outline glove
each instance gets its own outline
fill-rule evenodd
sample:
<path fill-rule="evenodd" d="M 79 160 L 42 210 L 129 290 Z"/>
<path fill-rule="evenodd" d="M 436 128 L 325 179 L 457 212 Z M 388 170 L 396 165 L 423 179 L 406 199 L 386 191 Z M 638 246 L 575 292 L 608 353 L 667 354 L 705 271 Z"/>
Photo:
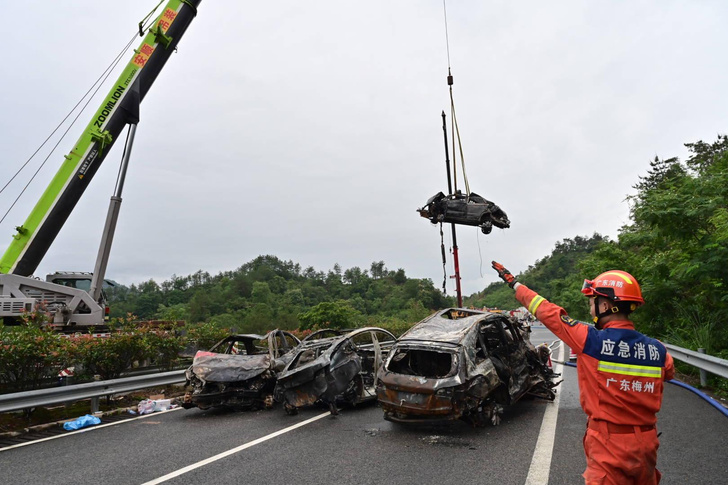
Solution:
<path fill-rule="evenodd" d="M 517 281 L 515 277 L 501 264 L 495 261 L 492 261 L 492 267 L 497 271 L 500 278 L 504 280 L 512 289 Z"/>

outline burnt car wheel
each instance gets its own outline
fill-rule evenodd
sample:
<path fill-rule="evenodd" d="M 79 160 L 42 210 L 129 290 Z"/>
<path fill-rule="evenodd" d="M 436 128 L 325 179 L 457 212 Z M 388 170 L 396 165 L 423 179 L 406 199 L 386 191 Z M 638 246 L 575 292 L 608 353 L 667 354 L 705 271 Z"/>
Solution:
<path fill-rule="evenodd" d="M 486 216 L 485 216 L 481 219 L 481 223 L 480 225 L 482 233 L 487 235 L 491 233 L 492 232 L 492 228 L 493 226 L 491 220 Z"/>
<path fill-rule="evenodd" d="M 363 393 L 363 382 L 361 376 L 356 376 L 349 384 L 347 388 L 342 395 L 342 398 L 344 402 L 350 405 L 355 405 Z"/>
<path fill-rule="evenodd" d="M 284 409 L 287 415 L 293 416 L 298 414 L 298 409 L 294 406 L 286 402 L 285 404 L 284 402 Z"/>

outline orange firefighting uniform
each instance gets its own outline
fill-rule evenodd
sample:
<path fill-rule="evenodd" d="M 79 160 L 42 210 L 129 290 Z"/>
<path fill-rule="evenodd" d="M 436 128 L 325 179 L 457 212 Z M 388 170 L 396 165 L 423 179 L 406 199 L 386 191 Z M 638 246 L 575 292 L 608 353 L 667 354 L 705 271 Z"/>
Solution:
<path fill-rule="evenodd" d="M 577 369 L 581 405 L 588 418 L 588 426 L 583 442 L 588 465 L 583 475 L 587 484 L 658 484 L 661 476 L 655 467 L 659 442 L 655 426 L 662 401 L 663 381 L 674 378 L 674 361 L 661 343 L 636 331 L 631 321 L 613 321 L 606 324 L 602 330 L 570 318 L 563 308 L 549 302 L 526 286 L 518 284 L 515 296 L 529 311 L 577 354 Z"/>

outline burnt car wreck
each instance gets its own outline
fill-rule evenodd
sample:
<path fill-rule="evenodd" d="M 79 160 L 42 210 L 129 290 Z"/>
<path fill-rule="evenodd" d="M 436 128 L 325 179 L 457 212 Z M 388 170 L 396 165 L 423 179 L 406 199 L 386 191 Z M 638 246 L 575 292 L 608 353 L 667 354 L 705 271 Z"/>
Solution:
<path fill-rule="evenodd" d="M 288 332 L 280 330 L 274 330 L 265 335 L 245 334 L 229 336 L 217 343 L 208 351 L 198 351 L 186 373 L 187 385 L 192 389 L 185 394 L 182 406 L 189 409 L 195 407 L 206 409 L 213 407 L 246 408 L 271 408 L 274 402 L 273 395 L 277 373 L 283 369 L 293 357 L 293 349 L 300 344 L 299 339 Z"/>
<path fill-rule="evenodd" d="M 306 338 L 296 350 L 295 355 L 283 371 L 279 374 L 275 389 L 276 400 L 283 402 L 287 414 L 296 414 L 298 408 L 319 403 L 329 407 L 333 415 L 337 413 L 337 404 L 353 405 L 376 400 L 375 381 L 377 372 L 396 340 L 393 334 L 383 329 L 374 327 L 366 327 L 339 335 L 329 336 L 321 335 L 322 338 Z"/>
<path fill-rule="evenodd" d="M 439 192 L 428 200 L 424 207 L 417 209 L 421 216 L 428 219 L 433 223 L 450 223 L 474 226 L 480 227 L 483 234 L 489 234 L 494 226 L 502 229 L 510 227 L 510 222 L 505 212 L 494 203 L 472 192 L 468 196 L 458 191 L 454 194 L 449 195 Z"/>
<path fill-rule="evenodd" d="M 401 422 L 415 422 L 462 419 L 478 427 L 487 423 L 498 424 L 503 409 L 527 395 L 553 400 L 555 396 L 553 379 L 555 375 L 548 366 L 548 349 L 537 349 L 531 343 L 526 329 L 504 314 L 462 309 L 446 309 L 428 317 L 403 334 L 391 350 L 378 375 L 376 392 L 386 420 Z"/>

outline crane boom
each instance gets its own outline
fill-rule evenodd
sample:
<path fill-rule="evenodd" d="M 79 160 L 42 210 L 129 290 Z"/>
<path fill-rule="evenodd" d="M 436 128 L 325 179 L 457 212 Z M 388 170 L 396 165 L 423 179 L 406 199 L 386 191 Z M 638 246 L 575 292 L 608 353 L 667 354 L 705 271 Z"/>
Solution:
<path fill-rule="evenodd" d="M 28 276 L 34 272 L 126 124 L 139 122 L 138 107 L 196 14 L 201 0 L 169 0 L 162 13 L 154 22 L 128 64 L 101 104 L 94 116 L 50 183 L 23 225 L 16 228 L 17 232 L 0 261 L 0 273 Z"/>

